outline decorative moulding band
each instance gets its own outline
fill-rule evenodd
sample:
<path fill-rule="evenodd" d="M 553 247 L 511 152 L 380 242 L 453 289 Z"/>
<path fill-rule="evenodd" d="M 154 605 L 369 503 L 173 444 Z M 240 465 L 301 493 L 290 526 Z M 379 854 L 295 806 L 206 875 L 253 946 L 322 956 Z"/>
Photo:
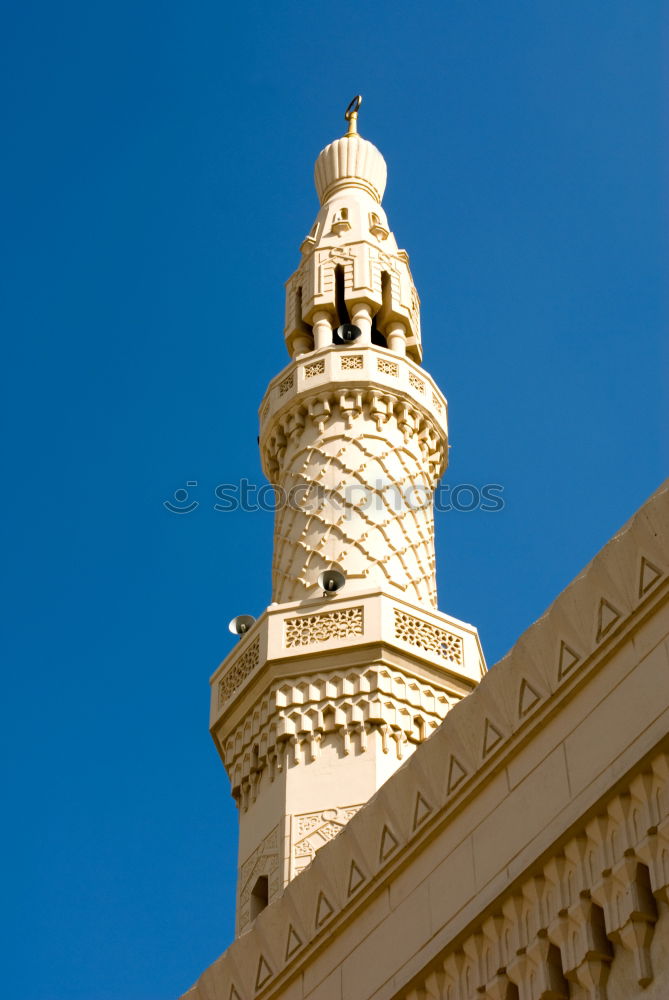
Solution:
<path fill-rule="evenodd" d="M 332 640 L 340 640 L 355 636 L 363 635 L 364 631 L 363 606 L 344 609 L 334 610 L 311 615 L 293 617 L 284 620 L 284 644 L 288 648 L 326 643 Z"/>
<path fill-rule="evenodd" d="M 275 955 L 263 987 L 263 996 L 274 996 L 285 982 L 283 972 L 293 977 L 298 966 L 339 922 L 354 917 L 357 897 L 362 897 L 370 884 L 387 877 L 396 865 L 406 865 L 430 828 L 448 821 L 517 747 L 525 744 L 598 672 L 608 666 L 610 654 L 665 601 L 669 588 L 669 485 L 663 485 L 520 639 L 507 656 L 486 675 L 474 694 L 453 708 L 434 737 L 418 748 L 406 764 L 349 823 L 350 838 L 335 838 L 302 876 L 288 886 L 273 912 L 260 915 L 259 925 L 234 944 L 203 977 L 203 993 L 195 985 L 191 997 L 209 997 L 208 983 L 216 982 L 217 995 L 256 995 L 253 985 L 236 984 L 233 977 L 250 963 L 267 963 L 262 927 L 270 917 L 274 926 L 289 926 L 296 900 L 300 899 L 302 944 L 287 960 L 279 961 Z M 644 819 L 637 829 L 623 823 L 627 808 L 618 793 L 600 807 L 603 819 L 621 833 L 608 839 L 609 849 L 617 852 L 601 870 L 608 872 L 598 884 L 582 884 L 604 910 L 608 932 L 635 949 L 635 935 L 624 930 L 635 913 L 623 914 L 617 902 L 639 897 L 639 867 L 627 864 L 625 852 L 630 846 L 645 862 L 652 892 L 667 897 L 666 870 L 657 860 L 657 837 L 669 838 L 669 819 L 667 815 L 667 753 L 647 764 L 648 779 L 639 780 L 629 792 L 638 796 Z M 329 897 L 322 866 L 339 871 L 348 861 L 363 872 L 351 891 L 337 899 Z M 403 822 L 401 829 L 392 818 L 399 794 L 408 781 L 415 790 L 414 823 Z M 347 857 L 358 836 L 369 839 L 375 829 L 379 847 L 376 865 Z M 592 821 L 574 835 L 593 839 L 593 850 L 602 852 L 601 823 Z M 648 946 L 639 941 L 635 959 L 642 978 L 653 975 L 644 965 L 648 958 Z M 444 775 L 439 794 L 422 789 L 425 773 Z M 513 982 L 523 981 L 525 966 L 516 963 L 507 970 Z M 530 899 L 536 886 L 531 878 L 520 894 Z M 326 894 L 329 915 L 319 922 L 318 915 L 326 912 L 321 899 Z M 519 941 L 514 955 L 520 955 L 530 942 Z M 653 790 L 653 780 L 665 788 L 659 797 Z M 473 749 L 478 739 L 481 750 L 477 760 Z M 652 931 L 653 914 L 643 919 Z M 662 805 L 663 815 L 655 815 L 657 802 Z M 543 875 L 548 879 L 550 857 Z M 634 834 L 634 844 L 624 840 Z M 504 899 L 498 901 L 506 915 Z"/>

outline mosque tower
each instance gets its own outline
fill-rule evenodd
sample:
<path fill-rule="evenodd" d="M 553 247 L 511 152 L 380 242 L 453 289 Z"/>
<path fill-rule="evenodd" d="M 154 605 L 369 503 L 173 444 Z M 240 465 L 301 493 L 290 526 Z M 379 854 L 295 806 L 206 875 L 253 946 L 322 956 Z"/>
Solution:
<path fill-rule="evenodd" d="M 321 206 L 310 233 L 302 242 L 300 266 L 287 283 L 285 341 L 291 361 L 270 383 L 260 406 L 260 446 L 263 469 L 276 491 L 272 604 L 241 635 L 238 643 L 212 676 L 211 732 L 230 779 L 239 814 L 237 933 L 243 933 L 262 909 L 280 895 L 285 887 L 441 722 L 451 707 L 475 688 L 486 668 L 476 629 L 437 610 L 432 493 L 448 462 L 447 401 L 422 364 L 419 304 L 406 251 L 399 249 L 381 204 L 386 182 L 386 164 L 379 150 L 357 133 L 358 97 L 346 111 L 347 133 L 320 152 L 315 165 L 315 182 Z"/>

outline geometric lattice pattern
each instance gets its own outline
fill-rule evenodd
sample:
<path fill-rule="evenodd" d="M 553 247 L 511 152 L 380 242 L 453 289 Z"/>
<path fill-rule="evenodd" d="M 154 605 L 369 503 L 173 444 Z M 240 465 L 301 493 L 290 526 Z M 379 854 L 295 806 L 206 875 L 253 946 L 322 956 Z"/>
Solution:
<path fill-rule="evenodd" d="M 301 616 L 285 620 L 285 646 L 291 648 L 325 642 L 334 639 L 341 639 L 363 634 L 363 607 L 355 607 L 342 610 L 337 610 L 311 615 Z"/>
<path fill-rule="evenodd" d="M 310 378 L 324 373 L 325 367 L 325 361 L 322 359 L 305 366 L 305 377 Z"/>
<path fill-rule="evenodd" d="M 231 666 L 219 680 L 218 690 L 219 706 L 224 704 L 247 676 L 259 665 L 259 641 L 257 637 L 248 648 Z"/>
<path fill-rule="evenodd" d="M 293 850 L 292 863 L 296 874 L 312 861 L 319 848 L 334 838 L 363 805 L 359 804 L 350 807 L 329 809 L 316 812 L 298 815 L 293 820 Z"/>
<path fill-rule="evenodd" d="M 392 586 L 403 590 L 409 600 L 436 608 L 436 591 L 432 491 L 443 466 L 444 456 L 440 431 L 429 418 L 401 396 L 349 392 L 336 394 L 326 392 L 286 416 L 266 452 L 277 462 L 273 480 L 289 501 L 279 504 L 275 512 L 273 579 L 273 600 L 281 604 L 313 597 L 319 574 L 335 566 L 349 578 L 369 585 Z"/>
<path fill-rule="evenodd" d="M 435 653 L 447 660 L 462 666 L 464 657 L 463 641 L 461 637 L 395 608 L 395 636 L 428 652 Z"/>
<path fill-rule="evenodd" d="M 377 361 L 377 368 L 380 372 L 397 377 L 399 374 L 399 367 L 396 362 L 379 358 Z"/>

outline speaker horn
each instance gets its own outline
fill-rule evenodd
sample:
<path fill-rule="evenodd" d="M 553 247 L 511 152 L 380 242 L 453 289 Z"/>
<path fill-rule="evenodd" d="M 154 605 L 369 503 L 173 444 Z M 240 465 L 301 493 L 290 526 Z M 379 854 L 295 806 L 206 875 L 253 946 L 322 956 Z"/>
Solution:
<path fill-rule="evenodd" d="M 249 630 L 255 621 L 255 617 L 248 615 L 240 615 L 231 620 L 228 627 L 230 632 L 237 635 L 242 636 Z"/>
<path fill-rule="evenodd" d="M 340 343 L 350 343 L 358 339 L 361 335 L 361 329 L 353 324 L 347 323 L 339 326 L 336 331 L 335 338 L 335 342 Z"/>
<path fill-rule="evenodd" d="M 317 581 L 323 592 L 324 596 L 332 596 L 344 587 L 346 580 L 344 574 L 336 570 L 326 570 L 320 574 Z"/>

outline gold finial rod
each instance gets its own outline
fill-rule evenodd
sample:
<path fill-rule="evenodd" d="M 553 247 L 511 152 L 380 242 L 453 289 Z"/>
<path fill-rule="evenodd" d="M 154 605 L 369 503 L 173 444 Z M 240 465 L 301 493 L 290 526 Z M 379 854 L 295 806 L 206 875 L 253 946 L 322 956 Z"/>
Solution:
<path fill-rule="evenodd" d="M 345 118 L 348 123 L 348 130 L 345 137 L 352 137 L 357 135 L 357 123 L 358 111 L 362 102 L 362 95 L 356 95 L 347 107 L 345 114 Z"/>

